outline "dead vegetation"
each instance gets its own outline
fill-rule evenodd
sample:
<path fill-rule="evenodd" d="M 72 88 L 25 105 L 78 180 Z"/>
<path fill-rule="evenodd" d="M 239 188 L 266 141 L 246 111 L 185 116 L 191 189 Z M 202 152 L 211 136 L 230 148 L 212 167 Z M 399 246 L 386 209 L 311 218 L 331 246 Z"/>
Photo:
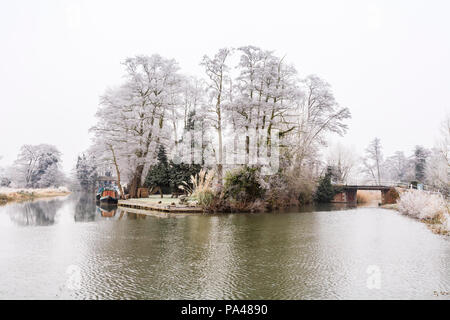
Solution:
<path fill-rule="evenodd" d="M 378 191 L 372 191 L 362 190 L 358 190 L 357 193 L 357 203 L 360 204 L 365 204 L 373 202 L 381 202 L 381 193 Z"/>
<path fill-rule="evenodd" d="M 16 202 L 32 200 L 39 198 L 43 198 L 61 196 L 69 195 L 70 191 L 65 188 L 52 189 L 54 188 L 38 189 L 20 189 L 4 188 L 0 188 L 0 204 L 5 204 L 9 202 Z"/>

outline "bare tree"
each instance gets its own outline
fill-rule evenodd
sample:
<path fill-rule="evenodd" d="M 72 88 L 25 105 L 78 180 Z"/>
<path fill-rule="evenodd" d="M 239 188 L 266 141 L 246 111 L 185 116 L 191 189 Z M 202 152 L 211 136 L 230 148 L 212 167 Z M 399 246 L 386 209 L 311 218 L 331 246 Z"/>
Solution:
<path fill-rule="evenodd" d="M 213 125 L 217 132 L 218 142 L 216 157 L 218 180 L 219 184 L 222 184 L 223 174 L 223 122 L 223 97 L 226 90 L 225 85 L 228 75 L 229 68 L 227 65 L 227 59 L 231 53 L 231 50 L 227 48 L 223 48 L 212 58 L 205 55 L 200 65 L 204 66 L 206 74 L 209 80 L 208 83 L 209 94 L 213 104 L 213 108 L 211 111 L 215 116 L 212 118 L 214 125 Z"/>
<path fill-rule="evenodd" d="M 366 156 L 362 159 L 363 163 L 363 170 L 373 179 L 376 184 L 381 185 L 381 166 L 383 161 L 383 157 L 381 149 L 382 149 L 381 142 L 379 138 L 375 138 L 369 145 L 365 150 Z"/>
<path fill-rule="evenodd" d="M 392 156 L 388 157 L 381 167 L 383 167 L 388 178 L 393 181 L 398 182 L 405 182 L 409 181 L 412 177 L 412 165 L 410 160 L 405 156 L 404 152 L 400 151 L 396 151 Z"/>
<path fill-rule="evenodd" d="M 296 102 L 294 112 L 290 118 L 295 125 L 292 130 L 292 134 L 286 137 L 284 145 L 290 145 L 290 156 L 297 170 L 301 171 L 302 166 L 306 161 L 311 164 L 317 161 L 316 156 L 319 147 L 325 144 L 325 140 L 326 134 L 332 133 L 340 135 L 346 134 L 347 126 L 344 121 L 351 117 L 349 109 L 345 107 L 340 107 L 333 95 L 330 85 L 318 77 L 313 75 L 302 81 L 302 90 L 301 95 Z"/>
<path fill-rule="evenodd" d="M 437 143 L 435 148 L 431 149 L 429 156 L 427 160 L 425 173 L 426 175 L 426 183 L 442 192 L 447 196 L 450 194 L 450 161 L 449 157 L 450 151 L 450 115 L 447 115 L 441 125 L 440 131 L 441 135 Z"/>
<path fill-rule="evenodd" d="M 347 183 L 353 170 L 356 166 L 357 163 L 354 151 L 347 147 L 339 143 L 338 143 L 331 146 L 328 152 L 327 161 L 327 166 L 332 168 L 333 177 L 337 183 Z"/>

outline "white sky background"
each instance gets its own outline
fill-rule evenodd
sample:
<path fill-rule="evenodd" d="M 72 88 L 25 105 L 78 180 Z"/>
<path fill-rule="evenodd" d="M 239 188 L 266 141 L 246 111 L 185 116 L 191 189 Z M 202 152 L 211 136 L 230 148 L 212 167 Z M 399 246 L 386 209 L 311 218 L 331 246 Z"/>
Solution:
<path fill-rule="evenodd" d="M 89 128 L 96 122 L 94 117 L 100 96 L 107 87 L 120 83 L 123 72 L 120 62 L 127 56 L 158 53 L 178 61 L 183 72 L 198 75 L 202 72 L 199 62 L 204 54 L 214 54 L 220 47 L 252 44 L 287 56 L 287 60 L 294 63 L 302 76 L 314 73 L 330 82 L 339 103 L 350 108 L 352 115 L 349 132 L 341 141 L 361 152 L 375 135 L 381 138 L 385 156 L 402 149 L 409 154 L 417 143 L 431 148 L 438 134 L 439 123 L 450 109 L 450 0 L 411 1 L 312 0 L 308 1 L 125 1 L 0 1 L 0 157 L 0 165 L 8 165 L 14 161 L 22 144 L 52 143 L 63 153 L 64 171 L 71 171 L 78 154 L 90 146 Z"/>

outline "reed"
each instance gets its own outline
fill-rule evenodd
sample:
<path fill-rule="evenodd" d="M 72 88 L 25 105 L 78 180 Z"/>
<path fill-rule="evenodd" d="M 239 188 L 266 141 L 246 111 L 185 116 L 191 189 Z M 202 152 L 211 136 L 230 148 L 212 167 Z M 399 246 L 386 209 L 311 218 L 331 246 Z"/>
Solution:
<path fill-rule="evenodd" d="M 198 204 L 204 207 L 208 207 L 214 199 L 215 195 L 213 188 L 214 172 L 212 171 L 207 172 L 204 168 L 196 175 L 190 177 L 190 184 L 184 181 L 183 180 L 183 184 L 179 186 L 179 188 L 186 191 L 189 195 L 197 200 Z"/>
<path fill-rule="evenodd" d="M 381 195 L 379 191 L 373 191 L 359 190 L 357 193 L 357 203 L 360 204 L 364 204 L 369 203 L 375 201 L 381 201 Z"/>

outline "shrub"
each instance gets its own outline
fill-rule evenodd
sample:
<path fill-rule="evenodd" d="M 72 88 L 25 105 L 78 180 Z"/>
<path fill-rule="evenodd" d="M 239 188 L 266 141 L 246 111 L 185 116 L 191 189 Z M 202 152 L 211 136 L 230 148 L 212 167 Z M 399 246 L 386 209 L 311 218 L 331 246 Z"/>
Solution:
<path fill-rule="evenodd" d="M 300 187 L 299 192 L 298 197 L 297 197 L 299 204 L 304 205 L 311 204 L 314 200 L 315 190 L 314 192 L 314 187 L 310 182 L 306 182 Z"/>
<path fill-rule="evenodd" d="M 206 209 L 208 209 L 212 204 L 216 195 L 212 187 L 214 176 L 214 172 L 212 171 L 208 172 L 202 168 L 198 174 L 190 176 L 190 182 L 183 181 L 179 188 L 186 191 L 191 196 L 196 199 L 199 205 Z"/>
<path fill-rule="evenodd" d="M 448 214 L 445 199 L 439 194 L 432 194 L 424 191 L 414 190 L 408 190 L 401 195 L 398 201 L 398 209 L 401 213 L 420 219 L 425 219 L 429 220 L 434 219 L 439 219 L 443 217 Z"/>
<path fill-rule="evenodd" d="M 447 213 L 446 213 L 443 215 L 441 220 L 443 225 L 444 225 L 444 227 L 449 233 L 450 231 L 450 213 L 447 207 Z"/>
<path fill-rule="evenodd" d="M 277 209 L 287 207 L 291 204 L 291 198 L 297 198 L 294 196 L 292 197 L 290 193 L 289 182 L 286 176 L 282 173 L 276 173 L 278 174 L 271 175 L 265 178 L 266 186 L 265 199 L 267 207 L 271 209 Z"/>
<path fill-rule="evenodd" d="M 266 209 L 266 203 L 265 201 L 261 199 L 257 199 L 253 201 L 238 201 L 232 198 L 229 198 L 219 204 L 221 204 L 220 211 L 243 212 L 264 212 Z"/>
<path fill-rule="evenodd" d="M 245 203 L 248 202 L 253 202 L 258 199 L 262 198 L 264 194 L 264 190 L 261 185 L 259 176 L 257 168 L 253 167 L 244 166 L 244 167 L 226 173 L 224 187 L 224 193 L 226 198 L 231 198 L 234 200 Z"/>
<path fill-rule="evenodd" d="M 201 166 L 198 164 L 190 164 L 180 163 L 178 164 L 171 161 L 168 171 L 169 177 L 169 182 L 172 192 L 180 191 L 180 187 L 185 181 L 191 189 L 193 187 L 192 183 L 190 179 L 191 176 L 197 176 L 201 170 Z"/>
<path fill-rule="evenodd" d="M 395 188 L 391 188 L 385 195 L 388 200 L 389 198 L 390 203 L 396 203 L 398 200 L 400 196 L 399 194 Z"/>
<path fill-rule="evenodd" d="M 277 209 L 308 204 L 312 202 L 315 189 L 315 184 L 307 179 L 308 178 L 298 176 L 289 172 L 278 172 L 277 174 L 271 175 L 265 178 L 266 184 L 265 198 L 268 209 Z"/>

